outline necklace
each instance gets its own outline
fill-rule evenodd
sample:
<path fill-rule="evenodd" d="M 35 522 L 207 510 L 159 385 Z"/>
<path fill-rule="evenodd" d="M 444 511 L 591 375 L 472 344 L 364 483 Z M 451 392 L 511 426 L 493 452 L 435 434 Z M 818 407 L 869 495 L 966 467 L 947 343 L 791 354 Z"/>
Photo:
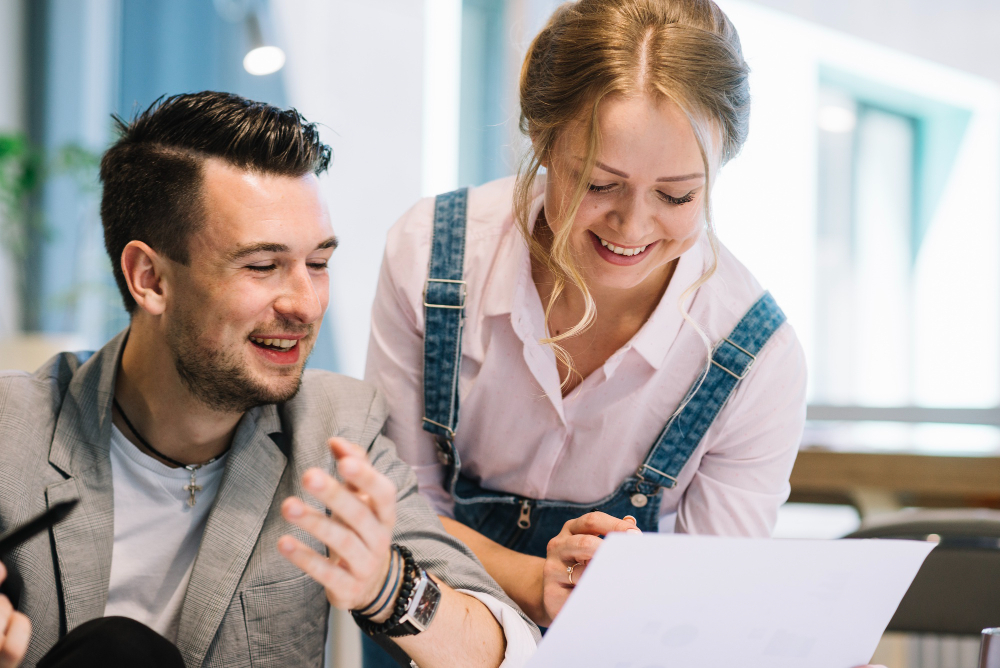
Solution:
<path fill-rule="evenodd" d="M 126 415 L 117 399 L 113 397 L 113 404 L 125 423 L 133 434 L 142 444 L 146 448 L 158 457 L 172 464 L 177 467 L 183 468 L 190 472 L 190 480 L 189 484 L 184 486 L 183 490 L 189 492 L 189 497 L 186 504 L 190 507 L 196 506 L 196 492 L 201 491 L 202 487 L 196 484 L 196 473 L 199 469 L 216 461 L 219 457 L 214 457 L 207 461 L 200 464 L 185 464 L 174 459 L 160 452 L 151 445 L 138 431 Z"/>

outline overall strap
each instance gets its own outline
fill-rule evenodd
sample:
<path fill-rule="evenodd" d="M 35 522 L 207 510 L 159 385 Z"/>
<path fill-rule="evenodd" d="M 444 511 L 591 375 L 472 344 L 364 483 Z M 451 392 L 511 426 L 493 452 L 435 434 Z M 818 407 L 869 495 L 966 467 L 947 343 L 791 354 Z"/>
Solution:
<path fill-rule="evenodd" d="M 466 226 L 467 188 L 436 196 L 428 277 L 424 292 L 425 331 L 424 336 L 424 406 L 423 429 L 437 436 L 443 458 L 453 458 L 453 448 L 447 447 L 452 441 L 457 427 L 459 406 L 458 385 L 461 355 L 461 339 L 467 290 L 463 276 Z"/>
<path fill-rule="evenodd" d="M 697 380 L 688 393 L 680 411 L 676 412 L 667 423 L 637 474 L 639 478 L 665 488 L 673 488 L 677 483 L 677 477 L 708 429 L 739 383 L 749 372 L 759 352 L 778 328 L 785 322 L 786 317 L 769 292 L 765 292 L 743 317 L 730 334 L 715 345 L 710 363 L 700 384 Z"/>

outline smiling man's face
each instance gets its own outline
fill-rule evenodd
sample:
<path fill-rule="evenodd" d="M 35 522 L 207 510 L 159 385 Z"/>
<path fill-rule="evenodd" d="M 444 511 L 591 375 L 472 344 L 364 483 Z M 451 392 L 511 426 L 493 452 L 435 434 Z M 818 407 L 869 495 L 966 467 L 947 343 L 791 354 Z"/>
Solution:
<path fill-rule="evenodd" d="M 241 412 L 253 406 L 286 401 L 297 392 L 307 358 L 315 342 L 330 295 L 327 265 L 336 243 L 315 175 L 292 177 L 248 172 L 211 158 L 205 162 L 201 195 L 205 223 L 190 236 L 188 265 L 172 264 L 174 280 L 162 324 L 178 372 L 191 392 L 208 405 L 218 410 Z"/>

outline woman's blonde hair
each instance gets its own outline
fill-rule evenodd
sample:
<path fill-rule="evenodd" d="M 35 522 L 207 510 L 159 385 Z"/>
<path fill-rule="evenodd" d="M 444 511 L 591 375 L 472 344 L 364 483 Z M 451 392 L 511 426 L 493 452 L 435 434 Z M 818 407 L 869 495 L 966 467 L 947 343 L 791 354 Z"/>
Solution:
<path fill-rule="evenodd" d="M 588 190 L 590 174 L 596 164 L 600 143 L 597 120 L 601 101 L 610 96 L 651 95 L 674 102 L 690 120 L 705 168 L 705 219 L 713 257 L 712 265 L 680 298 L 682 312 L 709 347 L 711 343 L 683 307 L 685 300 L 714 274 L 718 256 L 718 244 L 712 223 L 709 200 L 712 157 L 720 157 L 722 165 L 738 153 L 746 138 L 749 121 L 748 67 L 743 58 L 738 35 L 729 19 L 712 0 L 581 0 L 561 5 L 529 47 L 520 74 L 520 130 L 531 139 L 531 148 L 519 168 L 514 195 L 514 213 L 535 261 L 548 269 L 555 281 L 546 309 L 546 324 L 553 305 L 568 283 L 581 291 L 586 305 L 583 318 L 569 330 L 544 339 L 570 371 L 563 383 L 568 383 L 574 370 L 570 358 L 558 342 L 587 330 L 595 318 L 594 302 L 579 269 L 574 265 L 569 245 L 571 222 Z M 531 233 L 530 211 L 537 173 L 567 126 L 582 122 L 588 137 L 586 158 L 571 199 L 554 231 L 548 252 Z"/>

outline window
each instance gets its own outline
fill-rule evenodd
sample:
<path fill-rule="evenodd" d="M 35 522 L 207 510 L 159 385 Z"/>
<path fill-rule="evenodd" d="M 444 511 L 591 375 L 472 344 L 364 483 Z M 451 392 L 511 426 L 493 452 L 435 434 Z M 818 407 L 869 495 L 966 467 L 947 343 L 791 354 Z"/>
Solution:
<path fill-rule="evenodd" d="M 720 238 L 776 297 L 795 327 L 810 360 L 810 419 L 1000 424 L 1000 270 L 1000 87 L 992 82 L 747 2 L 724 0 L 720 3 L 737 27 L 750 68 L 753 105 L 750 136 L 742 154 L 725 167 L 712 195 Z M 464 55 L 462 81 L 462 183 L 477 183 L 507 172 L 485 148 L 502 140 L 493 123 L 506 118 L 506 137 L 516 137 L 516 96 L 506 99 L 507 109 L 487 96 L 499 91 L 515 91 L 519 65 L 529 41 L 558 3 L 547 0 L 510 1 L 500 22 L 496 1 L 464 0 Z M 505 46 L 502 67 L 484 64 L 484 59 L 500 59 L 496 45 L 500 35 Z M 480 50 L 469 58 L 470 44 Z"/>

